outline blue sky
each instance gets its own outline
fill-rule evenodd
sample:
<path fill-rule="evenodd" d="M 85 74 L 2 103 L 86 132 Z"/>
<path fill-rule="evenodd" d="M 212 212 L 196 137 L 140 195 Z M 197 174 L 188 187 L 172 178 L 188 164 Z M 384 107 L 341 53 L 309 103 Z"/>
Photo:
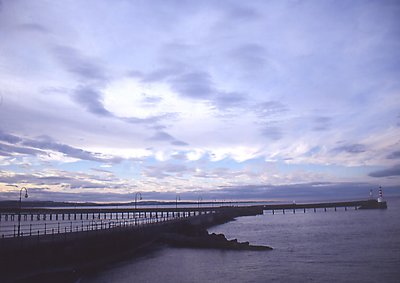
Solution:
<path fill-rule="evenodd" d="M 146 199 L 174 199 L 177 193 L 190 198 L 241 198 L 270 199 L 272 189 L 277 195 L 320 194 L 367 192 L 381 185 L 399 191 L 400 171 L 400 5 L 398 1 L 103 1 L 52 1 L 0 0 L 0 199 L 15 199 L 17 195 L 14 185 L 29 187 L 32 199 L 99 201 L 127 201 L 139 190 Z"/>

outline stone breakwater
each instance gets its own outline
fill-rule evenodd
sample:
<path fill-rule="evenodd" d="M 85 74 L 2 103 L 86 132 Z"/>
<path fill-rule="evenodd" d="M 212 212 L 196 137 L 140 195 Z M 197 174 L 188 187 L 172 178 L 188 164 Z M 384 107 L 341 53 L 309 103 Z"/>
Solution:
<path fill-rule="evenodd" d="M 262 214 L 263 210 L 259 207 L 247 207 L 243 208 L 235 207 L 220 210 L 216 213 L 195 216 L 164 223 L 157 223 L 142 227 L 140 229 L 132 227 L 121 227 L 100 231 L 89 231 L 73 233 L 66 235 L 50 235 L 46 238 L 38 239 L 34 237 L 25 237 L 0 240 L 0 282 L 16 282 L 16 280 L 23 280 L 20 282 L 45 282 L 50 276 L 49 283 L 53 279 L 59 282 L 74 282 L 73 278 L 79 278 L 80 274 L 92 269 L 96 269 L 113 262 L 135 256 L 142 250 L 162 242 L 162 238 L 168 233 L 185 237 L 200 246 L 229 247 L 238 249 L 246 247 L 251 249 L 247 243 L 236 243 L 232 241 L 223 240 L 221 236 L 205 235 L 207 228 L 230 221 L 239 216 Z"/>
<path fill-rule="evenodd" d="M 229 240 L 226 239 L 225 235 L 221 234 L 214 234 L 216 233 L 209 234 L 206 232 L 202 235 L 192 236 L 173 233 L 167 233 L 163 234 L 160 240 L 164 243 L 168 244 L 175 247 L 196 248 L 216 249 L 233 250 L 250 250 L 257 251 L 272 250 L 272 248 L 268 246 L 250 245 L 250 242 L 238 242 L 237 239 Z"/>

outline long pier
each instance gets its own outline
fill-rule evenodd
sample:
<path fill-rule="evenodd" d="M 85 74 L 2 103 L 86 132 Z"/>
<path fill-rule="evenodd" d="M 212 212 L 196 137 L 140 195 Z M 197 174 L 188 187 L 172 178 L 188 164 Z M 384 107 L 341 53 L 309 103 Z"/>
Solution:
<path fill-rule="evenodd" d="M 64 208 L 51 209 L 47 208 L 0 209 L 0 273 L 7 278 L 15 278 L 20 275 L 20 266 L 24 266 L 24 272 L 31 273 L 47 272 L 42 268 L 64 268 L 68 266 L 82 270 L 125 256 L 129 256 L 139 248 L 159 240 L 160 235 L 184 229 L 189 225 L 208 227 L 226 222 L 234 218 L 242 216 L 262 214 L 266 211 L 291 210 L 314 210 L 340 207 L 357 209 L 368 208 L 378 209 L 386 208 L 386 202 L 382 203 L 374 200 L 365 201 L 316 203 L 308 204 L 274 204 L 247 206 L 201 207 L 133 208 L 84 208 L 80 209 Z"/>
<path fill-rule="evenodd" d="M 82 208 L 25 208 L 21 209 L 9 208 L 0 208 L 0 240 L 6 238 L 30 237 L 34 236 L 39 237 L 45 235 L 110 229 L 117 227 L 139 227 L 145 225 L 178 220 L 206 214 L 212 214 L 221 212 L 228 208 L 243 211 L 247 208 L 255 208 L 262 211 L 272 211 L 272 215 L 279 211 L 285 212 L 291 211 L 295 212 L 301 210 L 304 212 L 311 209 L 315 212 L 319 209 L 326 211 L 328 208 L 332 208 L 336 211 L 338 207 L 358 209 L 369 208 L 379 209 L 386 208 L 386 202 L 379 202 L 373 199 L 369 200 L 296 204 L 271 204 L 254 206 L 188 207 L 138 208 L 127 207 L 113 208 L 98 207 Z"/>
<path fill-rule="evenodd" d="M 263 209 L 268 211 L 272 211 L 273 215 L 277 211 L 282 211 L 284 214 L 286 210 L 290 210 L 295 213 L 298 210 L 302 210 L 305 214 L 306 210 L 312 209 L 315 213 L 318 209 L 322 209 L 326 212 L 328 208 L 332 208 L 336 211 L 340 207 L 346 210 L 349 208 L 354 208 L 355 210 L 360 209 L 386 209 L 387 205 L 386 201 L 380 202 L 374 199 L 367 200 L 353 201 L 329 202 L 314 203 L 298 204 L 294 203 L 290 204 L 276 204 L 264 205 Z"/>

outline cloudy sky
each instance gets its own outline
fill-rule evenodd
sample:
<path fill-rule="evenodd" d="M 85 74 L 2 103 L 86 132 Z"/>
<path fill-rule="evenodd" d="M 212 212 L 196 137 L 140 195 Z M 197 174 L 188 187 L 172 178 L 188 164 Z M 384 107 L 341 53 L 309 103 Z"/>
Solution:
<path fill-rule="evenodd" d="M 31 190 L 30 199 L 98 201 L 127 201 L 138 191 L 147 199 L 174 199 L 177 193 L 187 198 L 264 199 L 279 195 L 297 196 L 308 193 L 352 193 L 376 188 L 380 186 L 396 188 L 400 181 L 400 3 L 396 1 L 222 1 L 126 0 L 60 1 L 0 0 L 0 199 L 15 199 L 18 194 L 12 185 L 24 186 Z"/>

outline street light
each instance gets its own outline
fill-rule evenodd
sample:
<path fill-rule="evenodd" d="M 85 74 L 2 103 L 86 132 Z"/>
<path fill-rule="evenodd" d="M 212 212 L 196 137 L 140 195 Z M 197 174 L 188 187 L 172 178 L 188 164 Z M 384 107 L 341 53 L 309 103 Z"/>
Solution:
<path fill-rule="evenodd" d="M 179 195 L 176 195 L 176 210 L 178 207 L 178 199 L 180 201 L 181 200 Z"/>
<path fill-rule="evenodd" d="M 22 191 L 25 190 L 25 194 L 24 197 L 27 198 L 28 198 L 28 192 L 26 188 L 24 187 L 23 186 L 20 190 L 19 205 L 18 222 L 18 230 L 17 235 L 19 238 L 20 234 L 20 226 L 21 218 L 22 202 Z"/>
<path fill-rule="evenodd" d="M 137 204 L 138 194 L 139 196 L 139 200 L 142 200 L 142 196 L 140 192 L 137 192 L 135 195 L 135 211 L 137 208 Z"/>
<path fill-rule="evenodd" d="M 200 207 L 200 202 L 203 200 L 201 196 L 199 196 L 198 199 L 198 210 Z"/>

